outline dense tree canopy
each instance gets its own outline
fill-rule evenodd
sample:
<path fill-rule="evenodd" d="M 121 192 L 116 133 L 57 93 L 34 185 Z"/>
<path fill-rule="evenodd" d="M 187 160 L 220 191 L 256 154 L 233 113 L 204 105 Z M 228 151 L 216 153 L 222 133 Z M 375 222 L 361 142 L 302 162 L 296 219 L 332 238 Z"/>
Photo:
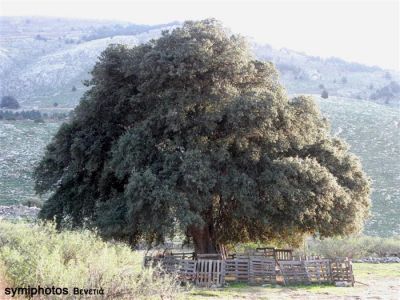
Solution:
<path fill-rule="evenodd" d="M 369 184 L 357 158 L 348 152 L 348 146 L 342 141 L 331 136 L 327 122 L 320 114 L 312 99 L 302 96 L 289 100 L 272 64 L 254 60 L 243 38 L 231 34 L 213 19 L 199 22 L 188 22 L 171 32 L 164 32 L 159 39 L 134 47 L 112 45 L 103 52 L 92 72 L 92 79 L 87 84 L 91 87 L 83 97 L 70 122 L 63 125 L 47 148 L 46 153 L 35 171 L 37 193 L 53 192 L 41 211 L 41 218 L 51 219 L 55 217 L 60 226 L 96 226 L 104 236 L 125 240 L 133 244 L 142 238 L 150 242 L 158 242 L 181 231 L 193 241 L 197 252 L 214 252 L 219 244 L 278 238 L 287 240 L 307 234 L 326 236 L 347 234 L 360 230 L 369 208 Z"/>

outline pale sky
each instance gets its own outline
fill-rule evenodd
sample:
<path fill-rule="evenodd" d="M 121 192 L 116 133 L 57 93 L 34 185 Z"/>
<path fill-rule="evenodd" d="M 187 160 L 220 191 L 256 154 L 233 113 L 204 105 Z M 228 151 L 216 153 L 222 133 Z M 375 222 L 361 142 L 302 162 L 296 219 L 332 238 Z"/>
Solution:
<path fill-rule="evenodd" d="M 81 0 L 53 0 L 49 1 L 23 0 L 0 0 L 0 15 L 7 16 L 48 16 L 95 19 L 123 20 L 143 24 L 167 23 L 173 21 L 196 20 L 212 17 L 219 19 L 234 32 L 254 38 L 257 42 L 270 44 L 277 48 L 284 47 L 314 55 L 325 57 L 335 56 L 351 61 L 393 69 L 400 70 L 400 30 L 399 26 L 400 0 L 380 0 L 370 1 L 354 0 L 286 1 L 225 1 L 221 0 L 209 1 L 188 0 L 184 1 L 163 1 Z"/>

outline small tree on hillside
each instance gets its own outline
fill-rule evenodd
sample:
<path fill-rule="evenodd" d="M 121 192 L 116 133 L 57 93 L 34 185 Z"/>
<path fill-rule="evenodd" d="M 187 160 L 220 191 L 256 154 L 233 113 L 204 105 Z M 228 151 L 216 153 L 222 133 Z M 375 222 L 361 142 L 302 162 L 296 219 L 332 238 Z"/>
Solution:
<path fill-rule="evenodd" d="M 327 99 L 328 97 L 328 92 L 325 90 L 324 89 L 321 95 L 321 96 L 323 99 Z"/>
<path fill-rule="evenodd" d="M 214 19 L 198 22 L 186 22 L 182 27 L 163 33 L 159 39 L 134 47 L 114 45 L 104 51 L 92 72 L 91 88 L 83 97 L 69 122 L 62 125 L 35 171 L 36 191 L 42 193 L 53 191 L 40 213 L 41 218 L 57 220 L 59 226 L 96 226 L 103 236 L 127 241 L 133 244 L 144 238 L 147 242 L 160 242 L 182 231 L 193 243 L 197 253 L 215 253 L 221 244 L 274 239 L 285 241 L 299 241 L 303 236 L 317 233 L 321 236 L 343 235 L 358 231 L 368 213 L 369 203 L 369 184 L 358 159 L 348 151 L 348 146 L 342 141 L 330 135 L 329 127 L 310 97 L 301 96 L 290 100 L 279 82 L 277 72 L 271 63 L 254 60 L 243 38 L 230 34 Z"/>
<path fill-rule="evenodd" d="M 21 107 L 20 106 L 18 102 L 14 97 L 10 96 L 3 96 L 1 100 L 1 108 L 13 109 L 17 109 Z"/>

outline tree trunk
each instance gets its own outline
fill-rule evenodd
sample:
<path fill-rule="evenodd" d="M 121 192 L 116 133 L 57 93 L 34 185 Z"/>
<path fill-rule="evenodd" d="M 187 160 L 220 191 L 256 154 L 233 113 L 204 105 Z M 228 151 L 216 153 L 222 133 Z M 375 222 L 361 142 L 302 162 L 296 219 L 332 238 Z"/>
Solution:
<path fill-rule="evenodd" d="M 190 236 L 192 237 L 196 254 L 214 254 L 218 253 L 217 251 L 217 247 L 216 242 L 212 235 L 211 229 L 207 225 L 203 227 L 194 227 L 194 226 L 189 229 Z"/>

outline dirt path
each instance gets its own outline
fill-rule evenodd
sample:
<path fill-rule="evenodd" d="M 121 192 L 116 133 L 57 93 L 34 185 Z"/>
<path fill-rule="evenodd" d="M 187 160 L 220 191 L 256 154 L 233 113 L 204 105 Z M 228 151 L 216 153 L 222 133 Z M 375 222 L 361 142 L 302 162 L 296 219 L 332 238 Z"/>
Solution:
<path fill-rule="evenodd" d="M 368 284 L 367 285 L 356 283 L 354 287 L 332 287 L 322 288 L 313 290 L 312 288 L 308 290 L 294 289 L 284 289 L 276 295 L 270 297 L 266 294 L 262 295 L 258 295 L 260 300 L 266 297 L 268 299 L 316 299 L 320 300 L 331 299 L 369 299 L 396 300 L 400 300 L 400 283 L 398 279 L 389 279 L 388 278 L 381 280 L 368 280 L 362 283 Z"/>

